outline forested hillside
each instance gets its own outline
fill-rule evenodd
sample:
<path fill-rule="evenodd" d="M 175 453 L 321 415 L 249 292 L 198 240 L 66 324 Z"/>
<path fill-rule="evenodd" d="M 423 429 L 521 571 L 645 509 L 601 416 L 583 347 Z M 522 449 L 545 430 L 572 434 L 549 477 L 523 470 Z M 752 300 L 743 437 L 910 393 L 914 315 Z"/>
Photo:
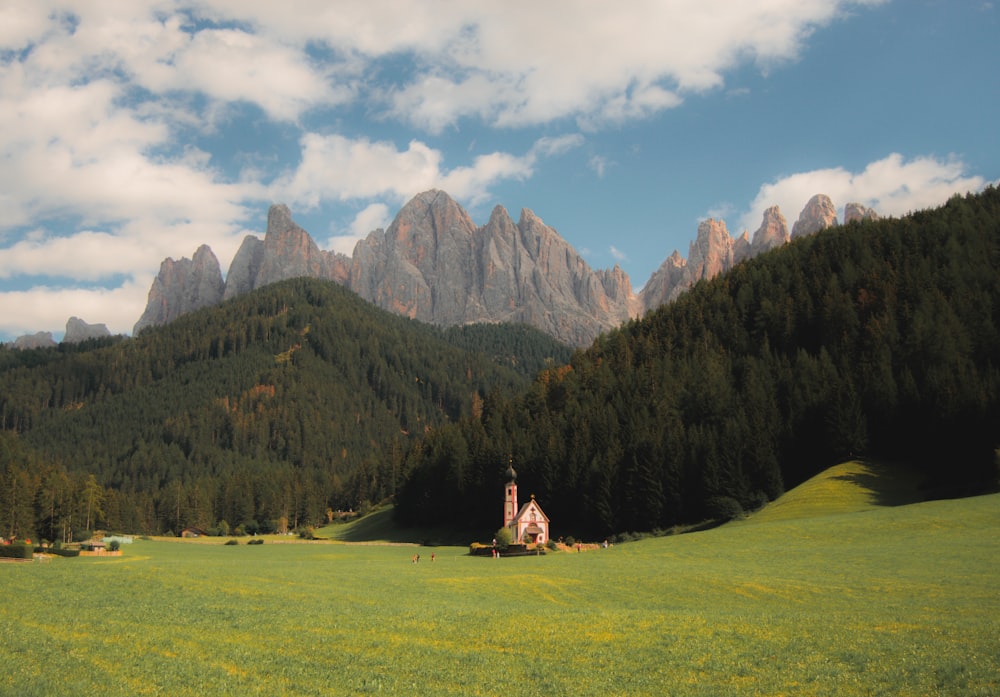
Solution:
<path fill-rule="evenodd" d="M 42 350 L 0 352 L 0 535 L 36 535 L 52 540 L 69 538 L 75 530 L 98 527 L 135 532 L 177 531 L 186 527 L 256 530 L 320 522 L 331 510 L 355 508 L 391 495 L 401 480 L 401 461 L 412 437 L 474 411 L 488 392 L 524 389 L 539 369 L 567 361 L 570 351 L 538 331 L 518 326 L 494 325 L 448 332 L 377 309 L 335 283 L 301 279 L 276 284 L 129 339 L 106 340 Z"/>
<path fill-rule="evenodd" d="M 402 523 L 430 523 L 446 504 L 486 530 L 499 527 L 503 473 L 512 456 L 523 498 L 534 493 L 562 534 L 598 535 L 663 528 L 754 508 L 833 463 L 848 457 L 868 455 L 907 463 L 927 475 L 928 496 L 976 492 L 996 484 L 1000 414 L 1000 192 L 991 187 L 980 195 L 953 198 L 945 207 L 899 219 L 849 224 L 802 238 L 694 288 L 676 302 L 599 338 L 590 349 L 576 353 L 568 365 L 543 372 L 524 395 L 489 397 L 477 416 L 432 431 L 407 456 L 408 475 L 395 508 Z"/>

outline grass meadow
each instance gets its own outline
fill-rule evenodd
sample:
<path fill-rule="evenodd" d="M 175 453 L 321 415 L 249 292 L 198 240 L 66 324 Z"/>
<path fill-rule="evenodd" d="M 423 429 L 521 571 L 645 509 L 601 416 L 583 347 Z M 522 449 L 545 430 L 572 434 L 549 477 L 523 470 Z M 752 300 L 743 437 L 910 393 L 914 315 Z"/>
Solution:
<path fill-rule="evenodd" d="M 497 560 L 467 556 L 466 548 L 324 542 L 227 546 L 222 541 L 136 541 L 118 558 L 84 558 L 0 565 L 0 695 L 417 695 L 1000 695 L 1000 495 L 889 507 L 872 470 L 853 464 L 818 479 L 748 519 L 703 532 L 644 540 L 599 550 Z"/>

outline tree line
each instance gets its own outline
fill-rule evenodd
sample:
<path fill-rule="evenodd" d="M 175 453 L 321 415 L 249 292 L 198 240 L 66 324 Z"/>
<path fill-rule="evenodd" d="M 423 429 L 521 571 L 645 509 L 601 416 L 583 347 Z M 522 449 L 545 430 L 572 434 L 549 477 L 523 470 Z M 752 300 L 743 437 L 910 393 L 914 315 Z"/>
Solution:
<path fill-rule="evenodd" d="M 696 286 L 678 300 L 601 337 L 589 349 L 576 352 L 567 365 L 546 370 L 521 394 L 490 393 L 478 414 L 433 430 L 406 453 L 407 478 L 399 493 L 396 512 L 400 522 L 419 525 L 434 522 L 444 507 L 483 530 L 498 526 L 503 472 L 513 458 L 522 491 L 535 494 L 559 529 L 575 535 L 604 536 L 627 531 L 646 531 L 726 516 L 757 507 L 832 464 L 850 457 L 867 456 L 902 462 L 926 475 L 927 496 L 963 495 L 996 485 L 1000 417 L 1000 193 L 992 186 L 980 194 L 952 198 L 944 207 L 895 219 L 851 223 L 802 238 Z"/>

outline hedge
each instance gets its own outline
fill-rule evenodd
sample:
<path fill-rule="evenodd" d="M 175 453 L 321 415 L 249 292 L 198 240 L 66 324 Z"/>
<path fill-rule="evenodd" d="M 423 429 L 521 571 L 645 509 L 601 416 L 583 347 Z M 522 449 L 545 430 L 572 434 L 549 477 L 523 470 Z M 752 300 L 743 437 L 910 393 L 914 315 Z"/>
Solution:
<path fill-rule="evenodd" d="M 25 559 L 32 559 L 33 555 L 33 547 L 25 544 L 11 544 L 9 545 L 0 545 L 0 557 L 4 558 Z"/>

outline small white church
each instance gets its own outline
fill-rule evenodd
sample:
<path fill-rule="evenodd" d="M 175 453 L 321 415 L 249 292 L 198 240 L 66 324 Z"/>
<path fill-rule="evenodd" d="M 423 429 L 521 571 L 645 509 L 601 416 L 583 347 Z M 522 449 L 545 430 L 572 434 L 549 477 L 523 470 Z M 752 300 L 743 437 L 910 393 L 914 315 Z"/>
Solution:
<path fill-rule="evenodd" d="M 513 543 L 544 544 L 549 540 L 549 520 L 535 499 L 533 494 L 531 500 L 518 509 L 518 497 L 516 481 L 516 473 L 511 464 L 506 473 L 508 481 L 505 487 L 504 520 L 504 526 L 511 529 Z"/>

